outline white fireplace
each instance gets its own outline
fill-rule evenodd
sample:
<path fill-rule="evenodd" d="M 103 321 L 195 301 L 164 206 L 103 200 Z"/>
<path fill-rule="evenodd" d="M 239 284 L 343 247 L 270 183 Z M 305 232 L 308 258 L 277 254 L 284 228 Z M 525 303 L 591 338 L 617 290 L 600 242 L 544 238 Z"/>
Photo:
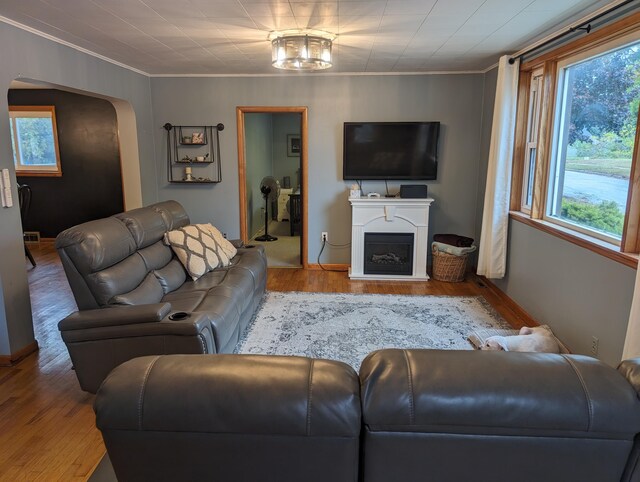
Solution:
<path fill-rule="evenodd" d="M 429 208 L 434 199 L 366 198 L 350 198 L 349 201 L 352 206 L 352 234 L 351 267 L 348 274 L 351 279 L 368 279 L 414 281 L 429 280 L 426 270 L 427 261 Z M 410 263 L 410 275 L 405 267 L 406 263 Z M 393 249 L 396 237 L 398 240 L 397 249 Z M 394 273 L 394 263 L 398 266 L 398 272 Z M 367 249 L 365 249 L 365 238 L 367 238 Z M 375 239 L 374 244 L 369 241 Z"/>

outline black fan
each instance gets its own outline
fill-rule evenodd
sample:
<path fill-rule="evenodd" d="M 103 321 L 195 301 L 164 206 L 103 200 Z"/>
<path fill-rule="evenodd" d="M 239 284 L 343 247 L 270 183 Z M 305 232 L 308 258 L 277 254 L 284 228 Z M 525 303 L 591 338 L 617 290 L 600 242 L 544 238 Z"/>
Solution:
<path fill-rule="evenodd" d="M 265 200 L 265 234 L 255 238 L 256 241 L 276 241 L 278 238 L 268 234 L 268 223 L 269 219 L 268 212 L 268 205 L 278 198 L 280 189 L 278 181 L 274 177 L 268 176 L 261 181 L 260 190 Z"/>

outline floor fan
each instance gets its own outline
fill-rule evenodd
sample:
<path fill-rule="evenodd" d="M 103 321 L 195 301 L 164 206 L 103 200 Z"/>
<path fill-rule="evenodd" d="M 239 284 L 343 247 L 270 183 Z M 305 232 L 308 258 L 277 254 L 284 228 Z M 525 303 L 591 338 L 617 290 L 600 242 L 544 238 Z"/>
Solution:
<path fill-rule="evenodd" d="M 273 201 L 278 198 L 280 189 L 278 181 L 273 176 L 267 176 L 261 181 L 260 190 L 265 201 L 265 234 L 255 238 L 256 241 L 276 241 L 278 238 L 268 234 L 268 226 L 269 222 L 268 209 L 269 204 L 273 204 Z"/>

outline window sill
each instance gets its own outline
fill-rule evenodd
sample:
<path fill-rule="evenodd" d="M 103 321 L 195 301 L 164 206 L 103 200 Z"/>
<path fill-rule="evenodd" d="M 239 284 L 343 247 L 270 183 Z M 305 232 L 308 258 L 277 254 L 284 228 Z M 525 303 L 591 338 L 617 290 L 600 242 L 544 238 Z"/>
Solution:
<path fill-rule="evenodd" d="M 509 217 L 514 220 L 535 228 L 576 245 L 635 269 L 637 269 L 638 266 L 639 254 L 624 253 L 620 252 L 618 246 L 597 239 L 542 220 L 532 219 L 527 215 L 523 213 L 515 211 L 510 211 Z"/>
<path fill-rule="evenodd" d="M 59 171 L 47 171 L 25 170 L 20 170 L 16 169 L 16 177 L 62 177 L 62 173 Z"/>

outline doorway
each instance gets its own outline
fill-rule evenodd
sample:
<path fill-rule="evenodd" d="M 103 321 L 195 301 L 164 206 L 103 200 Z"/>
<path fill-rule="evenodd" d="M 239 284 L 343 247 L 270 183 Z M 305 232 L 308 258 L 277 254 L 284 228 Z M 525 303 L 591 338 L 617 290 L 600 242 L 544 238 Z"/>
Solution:
<path fill-rule="evenodd" d="M 264 244 L 270 267 L 308 267 L 307 248 L 307 195 L 307 107 L 237 107 L 240 214 L 240 236 L 246 244 Z"/>
<path fill-rule="evenodd" d="M 60 147 L 61 175 L 41 177 L 12 173 L 11 185 L 28 184 L 32 191 L 30 209 L 20 216 L 20 238 L 27 231 L 26 244 L 34 259 L 33 263 L 25 257 L 26 281 L 30 296 L 29 312 L 35 337 L 42 342 L 59 338 L 56 326 L 59 319 L 77 309 L 54 245 L 55 236 L 62 230 L 75 224 L 142 206 L 142 196 L 136 118 L 131 104 L 124 100 L 36 80 L 22 78 L 11 82 L 7 91 L 7 101 L 10 109 L 14 106 L 54 105 L 55 109 L 58 142 Z M 17 354 L 13 353 L 6 357 L 0 356 L 0 365 L 8 364 L 38 348 L 35 341 Z M 10 133 L 6 131 L 5 136 L 16 146 Z M 14 206 L 19 207 L 19 196 L 13 199 Z M 56 348 L 65 349 L 61 342 Z"/>

